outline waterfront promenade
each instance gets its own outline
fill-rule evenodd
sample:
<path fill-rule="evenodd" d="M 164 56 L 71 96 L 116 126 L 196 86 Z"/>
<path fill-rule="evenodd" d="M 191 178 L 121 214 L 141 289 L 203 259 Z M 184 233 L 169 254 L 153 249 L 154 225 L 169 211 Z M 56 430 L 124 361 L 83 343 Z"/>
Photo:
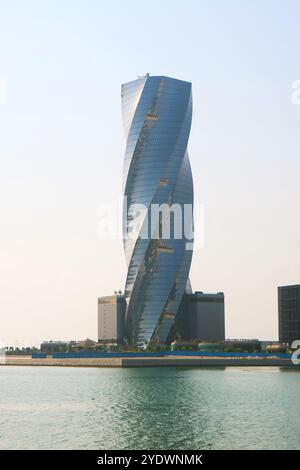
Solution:
<path fill-rule="evenodd" d="M 217 366 L 221 367 L 232 366 L 281 366 L 286 367 L 293 366 L 292 362 L 290 358 L 284 358 L 272 357 L 268 358 L 262 357 L 211 357 L 198 356 L 194 357 L 181 355 L 183 356 L 145 357 L 102 357 L 92 358 L 88 357 L 72 358 L 54 358 L 50 356 L 46 358 L 33 358 L 30 356 L 7 356 L 5 362 L 0 365 L 17 366 L 51 366 L 74 367 L 118 367 L 122 368 L 135 367 L 160 367 L 164 366 L 168 367 L 172 366 L 179 367 L 198 367 Z"/>

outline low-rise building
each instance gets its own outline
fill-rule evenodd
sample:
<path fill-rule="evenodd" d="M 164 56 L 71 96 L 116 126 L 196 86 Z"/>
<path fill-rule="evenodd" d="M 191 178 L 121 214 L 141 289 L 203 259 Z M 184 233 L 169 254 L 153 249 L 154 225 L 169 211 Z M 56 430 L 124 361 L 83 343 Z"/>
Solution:
<path fill-rule="evenodd" d="M 72 344 L 75 344 L 75 341 L 57 341 L 49 340 L 51 341 L 46 341 L 42 342 L 40 346 L 40 350 L 45 353 L 50 354 L 58 352 L 67 352 L 69 348 Z"/>

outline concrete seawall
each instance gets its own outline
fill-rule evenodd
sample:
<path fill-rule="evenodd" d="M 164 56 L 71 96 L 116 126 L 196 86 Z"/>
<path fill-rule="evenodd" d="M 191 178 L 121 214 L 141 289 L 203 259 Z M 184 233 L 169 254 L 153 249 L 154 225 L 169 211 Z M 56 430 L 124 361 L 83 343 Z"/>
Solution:
<path fill-rule="evenodd" d="M 31 358 L 31 356 L 23 356 L 22 358 L 17 356 L 9 357 L 9 355 L 6 359 L 5 363 L 0 365 L 15 366 L 54 366 L 77 367 L 122 367 L 122 358 L 74 358 L 60 359 L 49 357 L 41 359 Z"/>
<path fill-rule="evenodd" d="M 190 357 L 186 356 L 176 357 L 172 356 L 160 357 L 145 357 L 123 358 L 116 357 L 112 358 L 65 358 L 61 359 L 48 357 L 43 359 L 32 359 L 31 356 L 8 356 L 5 363 L 0 365 L 15 366 L 46 366 L 79 367 L 119 367 L 123 368 L 134 367 L 168 367 L 172 366 L 179 367 L 206 367 L 217 366 L 221 367 L 236 366 L 271 366 L 294 367 L 290 359 L 268 358 L 241 358 L 197 357 Z"/>
<path fill-rule="evenodd" d="M 185 357 L 175 358 L 169 357 L 167 358 L 141 358 L 123 359 L 122 367 L 153 367 L 161 366 L 194 367 L 221 366 L 223 367 L 230 366 L 294 366 L 289 359 L 258 359 L 232 358 L 210 358 L 204 357 L 197 358 Z"/>

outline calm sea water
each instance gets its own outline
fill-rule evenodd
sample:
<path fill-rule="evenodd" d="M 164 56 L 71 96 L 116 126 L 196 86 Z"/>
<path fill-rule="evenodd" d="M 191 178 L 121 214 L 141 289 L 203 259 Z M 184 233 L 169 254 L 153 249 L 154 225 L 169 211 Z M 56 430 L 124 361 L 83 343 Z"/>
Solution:
<path fill-rule="evenodd" d="M 123 369 L 32 367 L 16 367 L 2 366 L 0 370 L 0 449 L 198 449 L 300 449 L 300 367 L 293 371 L 276 368 L 179 368 Z"/>

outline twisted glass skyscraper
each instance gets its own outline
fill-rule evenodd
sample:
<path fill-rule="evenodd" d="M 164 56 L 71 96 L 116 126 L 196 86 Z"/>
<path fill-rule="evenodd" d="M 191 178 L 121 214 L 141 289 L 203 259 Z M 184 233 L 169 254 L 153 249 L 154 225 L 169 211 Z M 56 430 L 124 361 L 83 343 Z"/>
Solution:
<path fill-rule="evenodd" d="M 176 315 L 185 291 L 190 289 L 189 274 L 192 255 L 192 241 L 191 232 L 193 221 L 193 182 L 187 148 L 192 116 L 192 104 L 191 83 L 162 76 L 147 76 L 122 85 L 122 109 L 125 134 L 127 138 L 123 178 L 124 197 L 123 226 L 124 247 L 128 269 L 125 290 L 127 305 L 125 324 L 125 336 L 130 344 L 141 346 L 145 344 L 166 341 L 175 320 Z M 170 228 L 168 233 L 163 227 L 166 218 Z M 169 217 L 167 213 L 166 208 L 170 209 Z"/>

